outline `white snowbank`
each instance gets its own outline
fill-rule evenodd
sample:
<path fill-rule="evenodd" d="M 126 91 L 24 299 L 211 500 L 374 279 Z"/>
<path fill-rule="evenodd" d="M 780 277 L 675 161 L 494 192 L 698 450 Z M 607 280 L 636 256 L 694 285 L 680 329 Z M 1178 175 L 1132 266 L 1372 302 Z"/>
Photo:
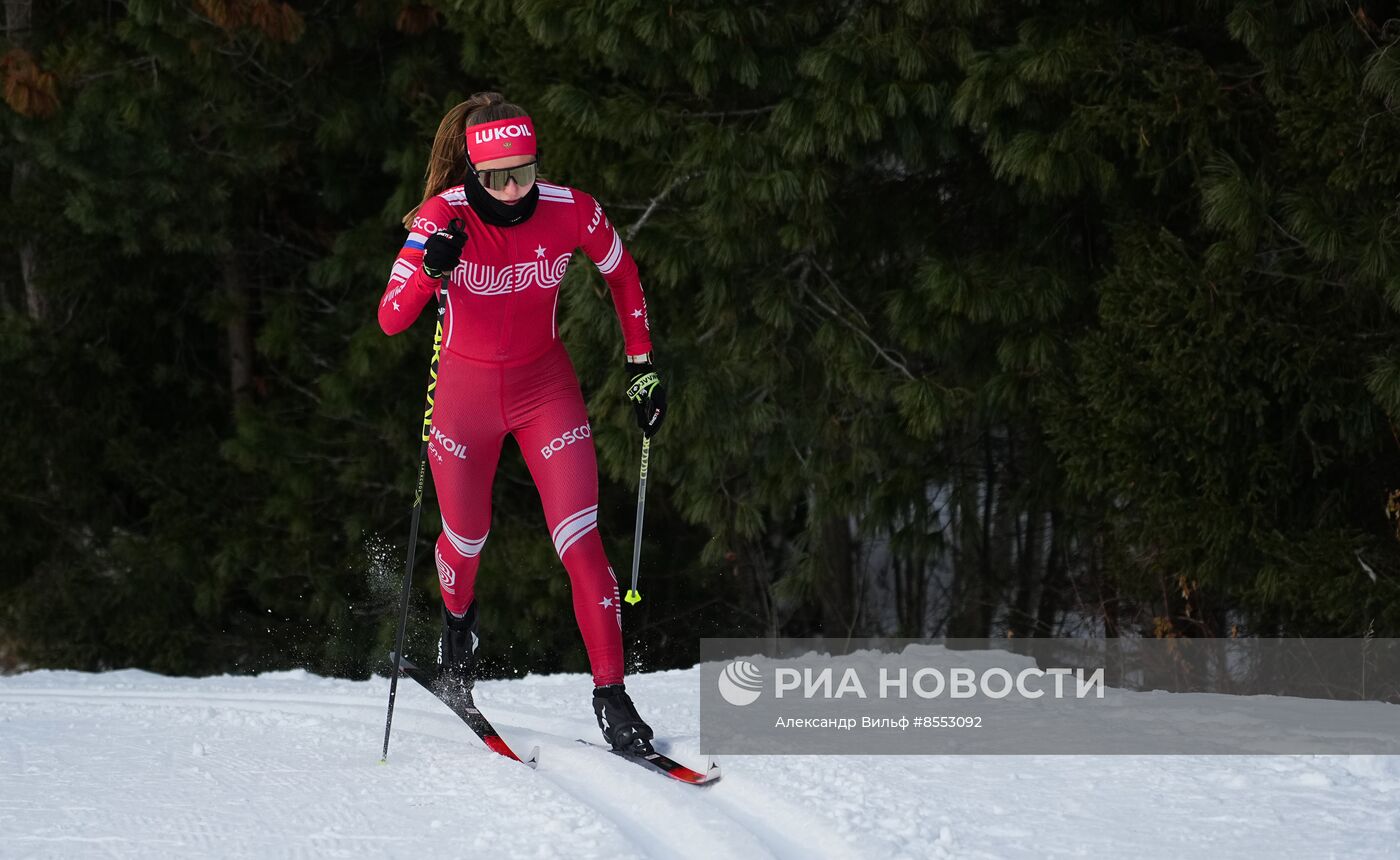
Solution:
<path fill-rule="evenodd" d="M 491 753 L 441 704 L 411 683 L 401 684 L 388 765 L 379 765 L 388 680 L 350 682 L 293 671 L 251 677 L 171 678 L 135 671 L 105 673 L 37 672 L 0 679 L 0 857 L 346 857 L 624 858 L 628 857 L 783 858 L 1303 857 L 1400 857 L 1400 757 L 1161 756 L 721 757 L 725 778 L 709 789 L 678 785 L 574 741 L 596 738 L 586 675 L 558 675 L 480 683 L 479 701 L 515 747 L 541 746 L 541 766 L 535 772 Z M 698 670 L 629 677 L 629 692 L 661 735 L 660 749 L 687 763 L 704 764 L 698 744 Z"/>

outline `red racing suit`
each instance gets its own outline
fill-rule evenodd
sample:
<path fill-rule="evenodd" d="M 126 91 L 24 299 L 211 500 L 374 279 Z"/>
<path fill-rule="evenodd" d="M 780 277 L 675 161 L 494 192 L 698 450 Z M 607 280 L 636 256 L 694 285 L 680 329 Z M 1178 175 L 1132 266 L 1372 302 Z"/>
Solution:
<path fill-rule="evenodd" d="M 595 686 L 620 683 L 623 677 L 620 592 L 597 530 L 598 480 L 596 457 L 579 382 L 559 337 L 556 319 L 559 286 L 574 249 L 582 248 L 606 279 L 621 326 L 628 355 L 651 351 L 646 307 L 635 263 L 594 198 L 572 188 L 540 182 L 536 211 L 521 224 L 503 228 L 483 222 L 470 207 L 460 185 L 425 201 L 393 266 L 378 314 L 382 329 L 391 336 L 409 327 L 440 286 L 420 268 L 426 238 L 455 218 L 465 222 L 467 239 L 460 264 L 451 274 L 428 457 L 442 514 L 442 531 L 435 552 L 442 596 L 448 609 L 460 615 L 472 603 L 480 554 L 489 532 L 492 483 L 505 434 L 515 436 L 539 492 L 555 548 L 570 578 L 575 615 L 588 653 Z"/>

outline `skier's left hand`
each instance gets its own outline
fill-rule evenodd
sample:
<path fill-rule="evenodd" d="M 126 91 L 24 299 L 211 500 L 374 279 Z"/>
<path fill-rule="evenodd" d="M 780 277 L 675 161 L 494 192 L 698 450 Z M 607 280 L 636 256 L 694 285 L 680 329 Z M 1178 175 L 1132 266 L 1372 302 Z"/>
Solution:
<path fill-rule="evenodd" d="M 628 381 L 627 397 L 632 402 L 637 422 L 645 437 L 650 438 L 657 432 L 664 418 L 666 407 L 665 389 L 656 370 L 650 362 L 639 363 L 628 361 L 627 366 Z"/>

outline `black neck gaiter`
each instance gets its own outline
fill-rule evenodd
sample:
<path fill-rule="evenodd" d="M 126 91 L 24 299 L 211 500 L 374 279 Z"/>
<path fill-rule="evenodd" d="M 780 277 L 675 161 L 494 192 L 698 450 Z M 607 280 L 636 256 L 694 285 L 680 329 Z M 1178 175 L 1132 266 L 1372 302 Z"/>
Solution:
<path fill-rule="evenodd" d="M 496 226 L 505 227 L 514 226 L 524 222 L 532 216 L 539 198 L 538 183 L 533 183 L 528 193 L 514 204 L 506 204 L 495 199 L 482 187 L 474 173 L 468 170 L 464 178 L 464 190 L 469 204 L 483 222 Z"/>

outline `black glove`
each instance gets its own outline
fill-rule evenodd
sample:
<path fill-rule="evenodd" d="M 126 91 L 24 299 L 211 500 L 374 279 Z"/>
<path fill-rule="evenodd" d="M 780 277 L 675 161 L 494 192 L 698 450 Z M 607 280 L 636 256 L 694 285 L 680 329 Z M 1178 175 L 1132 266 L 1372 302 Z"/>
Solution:
<path fill-rule="evenodd" d="M 627 362 L 628 382 L 627 397 L 633 404 L 637 422 L 645 437 L 650 438 L 657 432 L 664 418 L 666 403 L 665 390 L 656 371 L 651 363 L 639 363 Z"/>
<path fill-rule="evenodd" d="M 432 234 L 425 242 L 423 260 L 423 269 L 426 274 L 435 279 L 439 279 L 457 267 L 467 238 L 462 220 L 454 219 L 447 229 L 440 229 Z"/>

